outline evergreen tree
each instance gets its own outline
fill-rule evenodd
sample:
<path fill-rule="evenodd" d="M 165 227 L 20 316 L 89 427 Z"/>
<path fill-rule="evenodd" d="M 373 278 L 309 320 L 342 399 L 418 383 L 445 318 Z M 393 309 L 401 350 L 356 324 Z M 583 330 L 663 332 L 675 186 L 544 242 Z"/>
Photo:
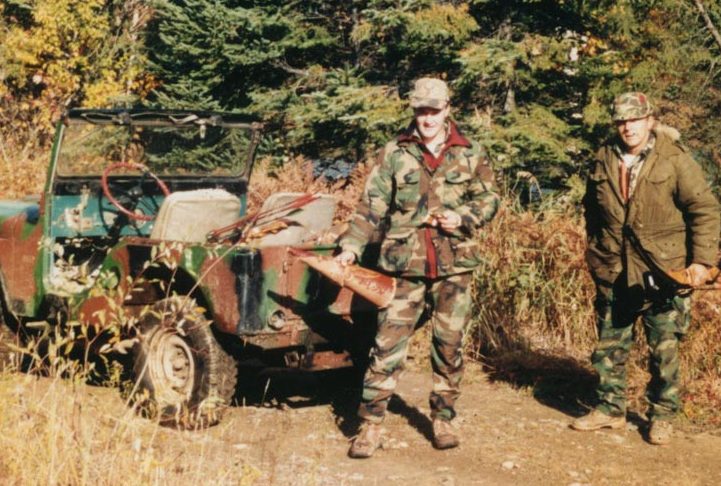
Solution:
<path fill-rule="evenodd" d="M 519 174 L 533 173 L 543 186 L 559 189 L 577 188 L 592 150 L 610 133 L 609 103 L 620 91 L 645 90 L 657 101 L 660 117 L 681 130 L 694 153 L 710 169 L 717 169 L 721 160 L 715 149 L 721 142 L 716 126 L 721 116 L 721 35 L 721 5 L 705 0 L 481 0 L 453 1 L 410 0 L 294 1 L 265 0 L 100 0 L 10 0 L 0 4 L 0 23 L 5 36 L 0 46 L 0 114 L 5 124 L 28 138 L 47 140 L 51 119 L 67 105 L 101 106 L 151 92 L 146 102 L 158 106 L 240 111 L 256 115 L 270 127 L 263 148 L 280 159 L 297 154 L 313 158 L 342 158 L 354 161 L 364 158 L 411 119 L 404 100 L 415 78 L 431 75 L 448 79 L 453 90 L 454 116 L 471 135 L 483 141 L 510 188 Z"/>

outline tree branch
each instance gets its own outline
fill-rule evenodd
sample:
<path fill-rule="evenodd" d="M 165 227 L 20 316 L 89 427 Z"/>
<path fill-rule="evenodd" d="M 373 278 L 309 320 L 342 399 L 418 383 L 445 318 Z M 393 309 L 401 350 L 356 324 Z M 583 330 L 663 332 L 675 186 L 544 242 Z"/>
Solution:
<path fill-rule="evenodd" d="M 693 0 L 698 10 L 704 19 L 707 27 L 710 32 L 718 45 L 721 49 L 721 35 L 714 25 L 712 21 L 701 0 Z"/>
<path fill-rule="evenodd" d="M 289 65 L 284 61 L 276 61 L 271 63 L 273 66 L 283 70 L 290 74 L 301 76 L 303 77 L 308 76 L 309 72 L 306 70 L 298 69 L 294 68 Z"/>

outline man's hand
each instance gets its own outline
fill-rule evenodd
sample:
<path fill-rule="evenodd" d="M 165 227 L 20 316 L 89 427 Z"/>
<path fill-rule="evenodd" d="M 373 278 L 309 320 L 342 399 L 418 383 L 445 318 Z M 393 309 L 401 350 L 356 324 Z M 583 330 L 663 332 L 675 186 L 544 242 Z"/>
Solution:
<path fill-rule="evenodd" d="M 343 266 L 347 266 L 355 263 L 356 259 L 356 255 L 351 251 L 345 250 L 336 256 L 334 260 Z"/>
<path fill-rule="evenodd" d="M 711 278 L 709 268 L 702 264 L 697 263 L 693 263 L 687 267 L 686 272 L 689 278 L 689 282 L 692 287 L 695 287 L 703 285 Z"/>
<path fill-rule="evenodd" d="M 434 226 L 438 225 L 443 231 L 451 233 L 455 230 L 460 226 L 462 221 L 461 216 L 457 213 L 451 210 L 444 210 L 442 213 L 436 214 L 434 216 L 433 222 L 435 222 Z"/>

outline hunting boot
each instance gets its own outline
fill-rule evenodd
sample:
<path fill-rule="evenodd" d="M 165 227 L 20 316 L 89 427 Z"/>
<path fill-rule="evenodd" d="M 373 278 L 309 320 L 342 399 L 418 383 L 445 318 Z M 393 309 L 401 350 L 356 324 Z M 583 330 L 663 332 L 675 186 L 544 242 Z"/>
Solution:
<path fill-rule="evenodd" d="M 364 421 L 360 428 L 359 432 L 354 439 L 348 452 L 349 457 L 354 458 L 370 458 L 376 450 L 382 447 L 382 436 L 384 431 L 380 424 Z"/>
<path fill-rule="evenodd" d="M 436 449 L 447 449 L 457 447 L 460 442 L 457 432 L 450 421 L 436 417 L 433 421 L 433 444 Z"/>
<path fill-rule="evenodd" d="M 623 428 L 626 424 L 625 416 L 611 416 L 604 413 L 597 409 L 595 409 L 588 414 L 582 417 L 575 419 L 570 425 L 572 429 L 580 431 L 594 431 L 604 428 L 619 429 Z"/>
<path fill-rule="evenodd" d="M 673 426 L 668 420 L 655 420 L 651 422 L 648 438 L 649 443 L 656 445 L 666 445 L 670 443 L 673 432 Z"/>

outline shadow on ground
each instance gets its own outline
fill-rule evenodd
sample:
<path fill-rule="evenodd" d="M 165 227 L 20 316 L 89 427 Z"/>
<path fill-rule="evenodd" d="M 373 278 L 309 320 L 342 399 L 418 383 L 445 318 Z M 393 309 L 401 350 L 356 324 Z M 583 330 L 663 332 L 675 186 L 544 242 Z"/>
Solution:
<path fill-rule="evenodd" d="M 555 409 L 571 417 L 578 417 L 586 414 L 592 409 L 596 402 L 594 390 L 599 380 L 595 372 L 573 358 L 549 356 L 544 354 L 526 350 L 508 354 L 495 358 L 484 358 L 483 364 L 490 381 L 507 383 L 515 387 L 522 388 L 529 387 L 535 399 L 544 405 Z M 646 438 L 648 425 L 646 417 L 630 409 L 627 413 L 627 420 L 638 427 L 641 434 Z"/>
<path fill-rule="evenodd" d="M 572 358 L 552 356 L 528 350 L 524 350 L 483 359 L 483 368 L 491 382 L 504 382 L 518 388 L 530 388 L 535 399 L 540 403 L 574 417 L 584 415 L 594 405 L 594 390 L 598 381 L 597 375 L 587 367 Z"/>
<path fill-rule="evenodd" d="M 241 366 L 239 370 L 239 385 L 234 400 L 236 405 L 277 408 L 281 409 L 330 405 L 334 414 L 338 428 L 345 437 L 350 438 L 356 435 L 360 422 L 357 412 L 362 386 L 362 372 L 354 368 L 339 369 L 320 372 L 311 372 L 283 369 L 273 369 L 249 366 Z M 428 440 L 432 440 L 432 424 L 429 418 L 414 406 L 409 405 L 400 395 L 394 394 L 389 404 L 388 412 L 405 418 L 407 422 Z"/>

